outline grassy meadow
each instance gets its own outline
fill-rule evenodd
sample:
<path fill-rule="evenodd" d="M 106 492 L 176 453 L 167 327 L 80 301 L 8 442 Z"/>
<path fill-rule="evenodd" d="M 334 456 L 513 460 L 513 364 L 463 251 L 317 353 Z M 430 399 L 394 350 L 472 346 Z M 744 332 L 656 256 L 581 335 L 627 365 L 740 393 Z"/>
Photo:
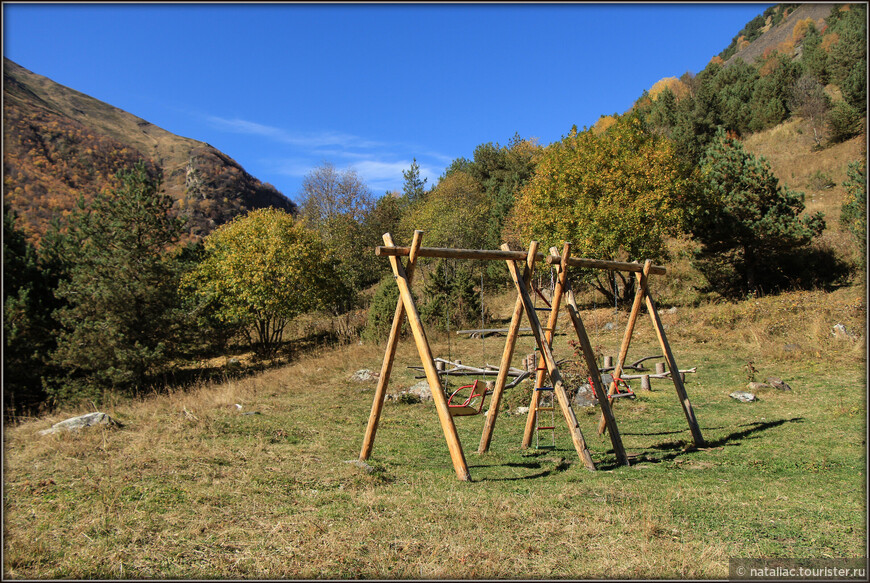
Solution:
<path fill-rule="evenodd" d="M 186 390 L 116 402 L 104 410 L 126 425 L 119 429 L 94 427 L 80 432 L 40 436 L 36 432 L 83 410 L 68 410 L 6 426 L 4 437 L 4 578 L 408 578 L 727 578 L 729 557 L 848 558 L 866 554 L 866 407 L 864 287 L 850 286 L 831 292 L 797 292 L 734 303 L 708 303 L 661 312 L 679 366 L 698 369 L 685 382 L 707 445 L 693 450 L 689 431 L 671 382 L 653 379 L 651 392 L 637 390 L 638 399 L 618 401 L 614 411 L 633 466 L 617 466 L 607 437 L 595 434 L 599 409 L 575 408 L 599 471 L 585 470 L 560 419 L 555 449 L 520 449 L 525 416 L 501 411 L 489 454 L 476 454 L 484 416 L 455 419 L 474 481 L 457 481 L 433 404 L 387 401 L 368 468 L 352 463 L 358 457 L 376 383 L 349 380 L 357 369 L 379 370 L 385 343 L 312 347 L 281 366 L 218 382 L 202 382 Z M 504 339 L 466 339 L 432 334 L 433 353 L 472 364 L 498 361 Z M 582 313 L 594 345 L 615 356 L 627 315 L 593 304 Z M 394 393 L 415 383 L 416 350 L 410 335 L 401 341 L 390 388 Z M 794 390 L 761 389 L 754 403 L 737 402 L 728 393 L 747 388 L 751 360 L 757 382 L 776 375 Z M 660 354 L 647 316 L 640 318 L 628 360 Z M 571 356 L 564 318 L 553 348 L 558 359 Z M 496 315 L 506 318 L 515 298 L 507 293 L 489 303 Z M 531 335 L 523 335 L 515 354 L 514 366 L 534 347 Z M 836 339 L 830 330 L 840 322 L 857 337 Z M 509 393 L 507 403 L 523 402 Z"/>

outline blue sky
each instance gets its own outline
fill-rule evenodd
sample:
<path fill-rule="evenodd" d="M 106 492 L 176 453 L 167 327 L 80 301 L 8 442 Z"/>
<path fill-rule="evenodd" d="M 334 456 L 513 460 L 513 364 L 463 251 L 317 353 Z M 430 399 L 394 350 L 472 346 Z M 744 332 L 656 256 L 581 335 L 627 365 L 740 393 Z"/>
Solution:
<path fill-rule="evenodd" d="M 314 3 L 230 4 L 66 4 L 4 3 L 4 55 L 27 69 L 120 108 L 176 134 L 209 143 L 238 161 L 247 171 L 296 201 L 304 175 L 325 162 L 355 170 L 377 197 L 402 186 L 402 173 L 415 157 L 430 186 L 456 157 L 472 158 L 475 146 L 488 142 L 506 144 L 515 133 L 546 144 L 559 140 L 573 126 L 592 126 L 601 115 L 624 112 L 658 79 L 702 70 L 746 24 L 772 4 L 718 3 L 341 4 Z"/>

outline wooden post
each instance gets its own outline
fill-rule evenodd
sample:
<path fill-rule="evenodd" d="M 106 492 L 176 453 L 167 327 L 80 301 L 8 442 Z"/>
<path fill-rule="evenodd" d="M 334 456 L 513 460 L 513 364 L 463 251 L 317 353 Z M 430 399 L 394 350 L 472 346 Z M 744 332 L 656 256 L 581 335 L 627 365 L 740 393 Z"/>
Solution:
<path fill-rule="evenodd" d="M 359 459 L 363 462 L 370 457 L 373 447 L 375 437 L 383 407 L 402 324 L 404 319 L 405 311 L 403 300 L 399 296 L 397 303 L 378 382 L 375 392 L 373 403 Z M 420 249 L 423 231 L 415 230 L 406 271 L 407 281 L 410 286 L 416 266 L 416 250 Z"/>
<path fill-rule="evenodd" d="M 559 307 L 562 300 L 566 274 L 563 269 L 555 283 L 553 296 L 550 303 L 551 307 L 545 331 L 545 340 L 552 349 L 554 333 L 558 320 Z M 526 449 L 530 446 L 536 424 L 537 408 L 539 404 L 541 395 L 540 391 L 533 390 L 521 447 Z M 535 377 L 534 388 L 542 386 L 546 372 L 546 362 L 541 354 L 538 358 L 534 359 Z M 552 255 L 557 255 L 557 249 L 554 247 L 549 250 Z M 566 250 L 570 247 L 570 243 L 565 243 Z"/>
<path fill-rule="evenodd" d="M 629 346 L 640 310 L 643 302 L 646 287 L 645 283 L 648 279 L 648 275 L 652 265 L 651 260 L 646 260 L 643 267 L 640 277 L 641 283 L 637 289 L 619 353 L 616 366 L 612 374 L 613 380 L 608 389 L 608 398 L 616 393 L 617 389 L 617 383 L 616 379 L 621 376 L 627 355 Z M 598 427 L 599 434 L 603 433 L 607 427 L 604 416 L 602 414 Z"/>
<path fill-rule="evenodd" d="M 604 356 L 604 360 L 603 364 L 604 368 L 609 368 L 613 366 L 613 357 L 611 356 Z"/>
<path fill-rule="evenodd" d="M 598 373 L 597 364 L 593 348 L 589 339 L 582 321 L 570 281 L 566 277 L 565 284 L 566 302 L 569 315 L 586 361 L 587 367 L 591 375 L 591 385 L 601 408 L 617 460 L 623 465 L 629 465 L 629 463 L 607 395 L 606 391 L 602 384 L 600 375 Z M 566 272 L 567 268 L 570 249 L 566 248 L 562 255 L 563 260 L 561 269 Z"/>
<path fill-rule="evenodd" d="M 444 433 L 457 477 L 464 481 L 470 481 L 471 477 L 467 465 L 462 448 L 447 402 L 424 329 L 413 299 L 405 270 L 398 258 L 390 256 L 390 260 L 394 275 L 396 279 L 421 361 L 423 365 L 442 428 Z M 392 239 L 388 232 L 383 238 L 387 246 L 392 246 Z"/>
<path fill-rule="evenodd" d="M 651 386 L 650 375 L 642 375 L 641 378 L 641 388 L 642 390 L 651 391 Z"/>
<path fill-rule="evenodd" d="M 508 267 L 523 303 L 524 308 L 528 316 L 535 339 L 540 353 L 544 355 L 550 377 L 553 382 L 555 394 L 567 423 L 576 451 L 588 470 L 596 470 L 595 465 L 565 391 L 562 378 L 551 350 L 544 338 L 544 332 L 534 309 L 534 305 L 524 282 L 514 261 L 507 261 Z"/>
<path fill-rule="evenodd" d="M 499 371 L 491 399 L 490 412 L 485 421 L 478 452 L 480 454 L 487 452 L 490 446 L 493 432 L 497 417 L 504 388 L 522 321 L 524 308 L 522 300 L 519 296 L 516 301 L 503 352 L 499 367 Z M 537 253 L 537 242 L 532 242 L 526 257 L 525 267 L 523 273 L 523 279 L 527 282 L 531 280 Z M 509 250 L 508 244 L 501 245 L 503 250 Z"/>
<path fill-rule="evenodd" d="M 695 447 L 702 447 L 705 443 L 692 407 L 686 392 L 685 387 L 673 354 L 666 337 L 664 329 L 653 299 L 647 288 L 645 294 L 647 307 L 661 347 L 666 357 L 676 391 L 691 431 Z M 640 274 L 636 274 L 640 284 L 645 286 L 647 282 L 642 280 Z"/>
<path fill-rule="evenodd" d="M 656 374 L 664 374 L 666 371 L 666 363 L 662 362 L 657 362 L 659 363 L 655 363 L 655 366 Z"/>

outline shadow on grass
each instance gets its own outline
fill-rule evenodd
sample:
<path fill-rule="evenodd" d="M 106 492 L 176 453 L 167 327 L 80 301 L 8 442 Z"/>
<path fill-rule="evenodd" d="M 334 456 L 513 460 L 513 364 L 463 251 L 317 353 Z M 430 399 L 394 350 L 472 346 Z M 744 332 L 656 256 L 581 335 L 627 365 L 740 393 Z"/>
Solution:
<path fill-rule="evenodd" d="M 566 471 L 572 465 L 565 459 L 563 458 L 557 461 L 551 459 L 542 461 L 536 460 L 531 460 L 524 462 L 511 462 L 500 464 L 483 464 L 469 465 L 469 469 L 492 468 L 521 468 L 531 470 L 536 470 L 540 469 L 548 462 L 555 462 L 555 465 L 537 473 L 522 476 L 502 477 L 488 477 L 478 478 L 473 481 L 482 482 L 520 481 L 543 478 L 558 473 Z M 545 455 L 552 454 L 554 450 L 550 449 L 536 452 L 529 454 L 524 454 L 524 457 L 539 457 Z"/>
<path fill-rule="evenodd" d="M 761 436 L 755 435 L 787 423 L 801 423 L 805 420 L 802 416 L 789 419 L 784 419 L 762 422 L 755 422 L 738 426 L 748 428 L 743 430 L 731 433 L 719 439 L 706 442 L 704 449 L 722 447 L 730 445 L 740 445 L 742 439 L 756 439 Z M 670 461 L 680 456 L 698 450 L 693 445 L 685 441 L 664 442 L 651 448 L 663 452 L 671 452 L 657 458 L 645 456 L 644 461 L 654 462 L 661 461 Z"/>
<path fill-rule="evenodd" d="M 729 445 L 740 445 L 742 439 L 754 439 L 759 438 L 758 433 L 777 427 L 786 423 L 801 423 L 805 420 L 802 416 L 789 419 L 782 419 L 764 422 L 755 422 L 738 426 L 748 428 L 743 430 L 734 432 L 716 440 L 709 441 L 701 448 L 696 448 L 689 440 L 669 441 L 651 446 L 650 449 L 661 452 L 661 456 L 651 452 L 629 455 L 631 464 L 646 463 L 659 463 L 673 460 L 679 457 L 700 450 L 720 448 Z M 614 458 L 615 454 L 612 449 L 605 452 L 609 457 L 596 463 L 597 469 L 606 471 L 623 467 Z M 684 433 L 689 430 L 681 430 L 679 431 L 652 433 L 630 434 L 626 433 L 622 435 L 663 435 Z M 723 429 L 721 427 L 708 427 L 703 430 Z"/>

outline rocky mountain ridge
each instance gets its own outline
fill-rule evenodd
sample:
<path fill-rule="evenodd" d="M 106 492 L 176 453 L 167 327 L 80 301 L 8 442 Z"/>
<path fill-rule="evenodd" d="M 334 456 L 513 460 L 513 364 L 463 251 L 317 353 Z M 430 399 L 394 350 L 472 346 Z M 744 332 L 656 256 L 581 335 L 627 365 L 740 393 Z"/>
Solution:
<path fill-rule="evenodd" d="M 188 218 L 188 239 L 199 239 L 237 215 L 256 208 L 275 207 L 295 213 L 296 205 L 271 185 L 252 176 L 228 155 L 203 142 L 175 135 L 141 118 L 36 74 L 4 58 L 4 201 L 19 217 L 21 227 L 32 241 L 38 241 L 53 219 L 69 214 L 80 194 L 88 199 L 104 188 L 110 187 L 115 173 L 142 158 L 154 174 L 162 174 L 164 190 L 173 198 L 175 212 Z"/>

